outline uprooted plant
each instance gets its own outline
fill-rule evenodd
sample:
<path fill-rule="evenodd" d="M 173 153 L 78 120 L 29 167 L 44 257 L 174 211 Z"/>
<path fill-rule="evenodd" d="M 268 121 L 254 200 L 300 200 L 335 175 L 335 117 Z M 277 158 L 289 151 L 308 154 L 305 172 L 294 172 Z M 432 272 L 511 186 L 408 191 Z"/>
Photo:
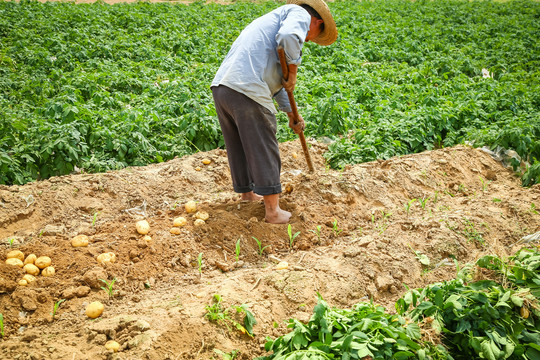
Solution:
<path fill-rule="evenodd" d="M 248 336 L 253 337 L 253 327 L 257 322 L 253 314 L 247 309 L 247 305 L 244 304 L 237 306 L 224 307 L 222 303 L 223 299 L 221 295 L 215 294 L 213 297 L 213 303 L 204 308 L 208 312 L 204 315 L 207 319 L 220 325 L 225 325 L 230 332 L 231 328 L 235 328 L 243 334 L 247 334 Z M 243 319 L 241 320 L 237 319 L 243 315 Z"/>

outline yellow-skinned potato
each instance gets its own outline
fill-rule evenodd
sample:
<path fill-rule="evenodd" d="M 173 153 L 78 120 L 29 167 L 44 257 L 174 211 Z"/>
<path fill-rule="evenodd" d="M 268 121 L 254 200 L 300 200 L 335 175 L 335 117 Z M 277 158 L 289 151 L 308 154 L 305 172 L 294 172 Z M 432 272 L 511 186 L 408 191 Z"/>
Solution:
<path fill-rule="evenodd" d="M 204 220 L 200 219 L 196 219 L 194 222 L 194 225 L 197 227 L 202 226 L 206 224 Z"/>
<path fill-rule="evenodd" d="M 173 226 L 176 227 L 181 227 L 186 225 L 187 224 L 187 220 L 183 217 L 176 217 L 173 222 Z"/>
<path fill-rule="evenodd" d="M 144 235 L 148 234 L 150 230 L 150 226 L 149 223 L 145 220 L 141 220 L 136 223 L 136 229 L 139 234 Z"/>
<path fill-rule="evenodd" d="M 188 201 L 185 205 L 185 209 L 187 213 L 195 213 L 197 210 L 197 206 L 196 202 L 191 200 L 192 201 Z"/>
<path fill-rule="evenodd" d="M 142 241 L 148 246 L 149 246 L 153 245 L 153 241 L 151 237 L 147 235 L 143 237 Z"/>
<path fill-rule="evenodd" d="M 6 264 L 14 266 L 17 266 L 21 268 L 25 265 L 23 263 L 20 259 L 16 258 L 8 258 L 5 262 Z"/>
<path fill-rule="evenodd" d="M 90 318 L 94 319 L 102 315 L 102 314 L 104 310 L 104 306 L 101 302 L 97 301 L 90 303 L 86 308 L 86 315 Z"/>
<path fill-rule="evenodd" d="M 40 270 L 36 265 L 32 264 L 26 264 L 25 266 L 24 264 L 23 270 L 28 274 L 36 276 L 39 275 L 40 271 Z"/>
<path fill-rule="evenodd" d="M 203 164 L 205 165 L 209 165 L 211 162 L 211 160 L 207 158 L 204 158 L 202 161 Z"/>
<path fill-rule="evenodd" d="M 27 281 L 28 284 L 30 284 L 36 281 L 36 277 L 32 275 L 28 274 L 24 275 L 22 279 Z"/>
<path fill-rule="evenodd" d="M 170 229 L 170 233 L 175 235 L 179 235 L 181 232 L 180 228 L 176 227 L 174 227 Z"/>
<path fill-rule="evenodd" d="M 22 261 L 24 260 L 24 254 L 22 251 L 18 250 L 13 250 L 9 252 L 8 253 L 6 257 L 8 259 L 12 258 L 16 258 Z"/>
<path fill-rule="evenodd" d="M 41 275 L 45 277 L 51 277 L 55 275 L 55 271 L 54 267 L 50 266 L 48 266 L 42 270 Z"/>
<path fill-rule="evenodd" d="M 114 352 L 118 352 L 118 351 L 120 348 L 120 344 L 117 342 L 113 340 L 109 340 L 105 345 L 105 347 L 107 350 L 111 350 Z"/>
<path fill-rule="evenodd" d="M 99 255 L 98 255 L 97 259 L 98 263 L 102 264 L 109 263 L 114 263 L 116 260 L 116 256 L 113 252 L 109 252 L 107 253 L 103 253 Z"/>
<path fill-rule="evenodd" d="M 24 261 L 24 264 L 35 264 L 37 257 L 35 254 L 29 254 Z"/>
<path fill-rule="evenodd" d="M 18 285 L 21 286 L 27 286 L 28 284 L 28 282 L 26 280 L 22 279 L 18 281 Z"/>
<path fill-rule="evenodd" d="M 89 242 L 89 239 L 87 235 L 82 234 L 74 237 L 71 241 L 71 245 L 74 247 L 84 247 L 88 246 Z"/>
<path fill-rule="evenodd" d="M 52 261 L 49 256 L 41 256 L 37 258 L 34 264 L 40 269 L 43 269 L 51 265 Z"/>
<path fill-rule="evenodd" d="M 196 219 L 200 219 L 204 221 L 208 220 L 209 216 L 209 214 L 207 212 L 203 211 L 199 211 L 194 215 Z"/>

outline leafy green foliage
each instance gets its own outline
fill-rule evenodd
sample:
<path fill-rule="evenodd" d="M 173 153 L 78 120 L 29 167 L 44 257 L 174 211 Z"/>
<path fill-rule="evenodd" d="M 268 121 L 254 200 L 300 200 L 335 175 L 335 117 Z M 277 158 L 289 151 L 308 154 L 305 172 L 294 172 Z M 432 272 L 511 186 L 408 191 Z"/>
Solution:
<path fill-rule="evenodd" d="M 532 303 L 535 298 L 527 290 L 519 291 L 505 289 L 500 285 L 492 281 L 486 280 L 465 284 L 460 280 L 455 280 L 430 285 L 423 289 L 411 290 L 395 304 L 399 314 L 406 314 L 416 321 L 428 319 L 433 329 L 444 334 L 444 343 L 456 359 L 480 358 L 493 360 L 500 359 L 537 359 L 540 354 L 540 341 L 539 321 L 540 311 L 533 307 L 534 316 L 524 320 L 520 315 L 520 310 L 526 300 Z"/>
<path fill-rule="evenodd" d="M 528 248 L 523 248 L 505 262 L 497 256 L 488 255 L 481 258 L 477 261 L 477 265 L 482 268 L 496 271 L 502 277 L 501 282 L 513 284 L 515 288 L 527 288 L 540 301 L 540 253 L 538 249 Z"/>
<path fill-rule="evenodd" d="M 377 359 L 407 359 L 411 358 L 426 359 L 452 359 L 443 348 L 421 342 L 420 327 L 415 323 L 407 322 L 405 318 L 399 315 L 391 315 L 386 313 L 384 308 L 368 303 L 359 303 L 350 310 L 331 308 L 320 297 L 314 309 L 314 314 L 306 325 L 295 319 L 291 319 L 288 326 L 293 331 L 275 340 L 269 340 L 265 345 L 266 351 L 274 351 L 270 356 L 258 358 L 260 360 L 341 359 L 362 359 L 366 357 Z"/>
<path fill-rule="evenodd" d="M 257 360 L 398 359 L 454 359 L 458 360 L 477 359 L 540 359 L 540 312 L 539 299 L 535 292 L 540 284 L 538 277 L 540 253 L 537 249 L 524 248 L 507 260 L 494 256 L 485 256 L 478 260 L 477 265 L 502 275 L 502 283 L 511 284 L 513 288 L 507 288 L 491 280 L 485 280 L 468 283 L 472 278 L 473 264 L 466 264 L 460 267 L 456 260 L 457 279 L 429 285 L 422 289 L 411 289 L 395 303 L 397 314 L 387 314 L 384 308 L 370 303 L 358 303 L 350 310 L 331 308 L 320 297 L 309 322 L 304 324 L 295 319 L 289 320 L 289 333 L 274 340 L 268 339 L 264 349 L 273 353 Z M 433 339 L 442 340 L 442 344 L 432 343 Z"/>
<path fill-rule="evenodd" d="M 279 5 L 271 1 L 259 3 L 237 2 L 227 6 L 197 2 L 189 5 L 161 3 L 104 4 L 45 3 L 24 0 L 0 3 L 0 184 L 14 184 L 70 173 L 78 168 L 89 173 L 164 161 L 198 151 L 224 146 L 209 86 L 216 71 L 235 38 L 248 23 Z M 540 3 L 530 0 L 518 0 L 509 2 L 444 0 L 434 2 L 386 0 L 374 2 L 345 1 L 329 3 L 339 29 L 339 39 L 329 48 L 306 43 L 295 96 L 309 136 L 335 138 L 327 156 L 329 163 L 335 167 L 458 144 L 468 141 L 477 146 L 496 145 L 515 150 L 532 164 L 523 179 L 525 186 L 538 182 L 540 151 L 540 57 L 537 21 L 540 13 Z M 295 135 L 285 126 L 279 126 L 279 140 L 293 139 Z"/>

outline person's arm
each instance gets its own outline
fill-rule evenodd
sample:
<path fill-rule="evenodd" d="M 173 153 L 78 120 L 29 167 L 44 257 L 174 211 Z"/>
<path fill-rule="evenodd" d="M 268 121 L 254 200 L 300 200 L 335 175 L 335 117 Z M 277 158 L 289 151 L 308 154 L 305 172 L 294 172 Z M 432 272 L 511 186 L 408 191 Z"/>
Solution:
<path fill-rule="evenodd" d="M 282 84 L 286 91 L 288 91 L 293 92 L 297 81 L 297 73 L 298 65 L 292 64 L 288 64 L 288 72 L 289 72 L 287 81 L 286 82 L 283 78 L 282 83 Z"/>
<path fill-rule="evenodd" d="M 294 90 L 297 78 L 297 68 L 301 62 L 302 48 L 306 37 L 309 30 L 309 26 L 311 21 L 311 16 L 304 10 L 300 8 L 298 9 L 292 10 L 288 13 L 286 18 L 281 22 L 279 31 L 276 36 L 277 45 L 283 47 L 285 53 L 286 61 L 288 65 L 289 75 L 287 81 L 282 83 L 287 91 L 292 91 Z"/>

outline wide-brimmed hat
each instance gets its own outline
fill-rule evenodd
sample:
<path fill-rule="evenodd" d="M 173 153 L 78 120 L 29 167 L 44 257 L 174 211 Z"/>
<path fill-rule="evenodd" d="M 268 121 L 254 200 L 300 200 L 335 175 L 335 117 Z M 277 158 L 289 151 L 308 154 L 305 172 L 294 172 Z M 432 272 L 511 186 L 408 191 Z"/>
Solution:
<path fill-rule="evenodd" d="M 287 0 L 287 4 L 293 4 L 300 5 L 304 4 L 308 5 L 314 9 L 321 17 L 324 23 L 324 30 L 314 39 L 312 41 L 320 45 L 329 45 L 333 43 L 337 38 L 338 33 L 337 29 L 336 24 L 330 11 L 325 1 L 321 0 Z"/>

